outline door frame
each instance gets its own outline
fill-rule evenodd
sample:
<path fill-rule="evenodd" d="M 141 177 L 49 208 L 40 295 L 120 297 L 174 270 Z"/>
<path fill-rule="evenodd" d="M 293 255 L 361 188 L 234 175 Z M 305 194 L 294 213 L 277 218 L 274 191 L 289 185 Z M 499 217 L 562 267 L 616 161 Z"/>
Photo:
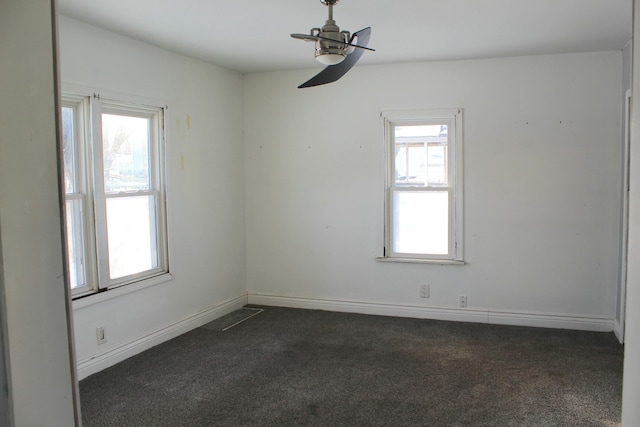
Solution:
<path fill-rule="evenodd" d="M 615 331 L 620 343 L 624 342 L 626 302 L 627 274 L 628 257 L 629 211 L 629 195 L 630 173 L 630 131 L 631 89 L 626 91 L 624 99 L 625 105 L 624 109 L 625 121 L 624 137 L 623 170 L 622 219 L 621 230 L 620 277 L 619 292 L 618 299 L 620 306 L 620 310 L 617 328 Z"/>

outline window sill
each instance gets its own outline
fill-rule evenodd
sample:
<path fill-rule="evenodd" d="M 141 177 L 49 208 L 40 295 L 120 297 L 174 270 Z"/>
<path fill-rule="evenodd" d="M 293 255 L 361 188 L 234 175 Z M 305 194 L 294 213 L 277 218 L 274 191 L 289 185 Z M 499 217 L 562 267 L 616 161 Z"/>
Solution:
<path fill-rule="evenodd" d="M 382 262 L 403 263 L 429 264 L 446 265 L 464 265 L 467 263 L 462 260 L 431 259 L 411 258 L 389 257 L 377 257 L 376 261 Z"/>
<path fill-rule="evenodd" d="M 91 305 L 96 304 L 131 293 L 157 285 L 168 282 L 175 278 L 169 273 L 165 273 L 160 275 L 145 279 L 132 283 L 109 289 L 105 291 L 88 295 L 86 296 L 72 301 L 73 310 L 84 308 Z"/>

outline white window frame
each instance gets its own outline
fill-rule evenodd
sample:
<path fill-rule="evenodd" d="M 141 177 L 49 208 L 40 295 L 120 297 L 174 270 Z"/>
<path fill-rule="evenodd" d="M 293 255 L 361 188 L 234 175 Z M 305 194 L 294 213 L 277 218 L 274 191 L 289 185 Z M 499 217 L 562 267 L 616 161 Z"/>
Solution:
<path fill-rule="evenodd" d="M 65 202 L 81 200 L 81 206 L 83 214 L 81 220 L 82 243 L 80 248 L 82 252 L 82 263 L 84 267 L 84 285 L 72 289 L 73 297 L 89 294 L 95 292 L 97 281 L 96 270 L 97 272 L 96 259 L 91 248 L 95 248 L 95 223 L 90 219 L 94 217 L 92 187 L 88 182 L 87 178 L 92 175 L 93 168 L 92 157 L 92 146 L 86 142 L 90 140 L 91 136 L 90 115 L 91 117 L 89 98 L 85 96 L 66 94 L 62 97 L 61 106 L 73 109 L 74 123 L 73 129 L 75 148 L 74 156 L 76 185 L 76 190 L 72 193 L 65 193 Z M 65 217 L 69 215 L 65 204 Z"/>
<path fill-rule="evenodd" d="M 385 154 L 385 201 L 384 246 L 382 256 L 377 260 L 386 261 L 451 264 L 463 264 L 463 171 L 462 154 L 463 112 L 460 107 L 450 109 L 438 109 L 403 111 L 386 111 L 381 113 L 384 134 Z M 394 193 L 401 192 L 432 192 L 435 191 L 447 191 L 449 195 L 448 221 L 449 225 L 448 235 L 449 239 L 448 254 L 434 254 L 402 253 L 393 251 L 394 231 L 394 216 L 393 201 Z M 425 125 L 435 125 L 445 123 L 448 127 L 448 135 L 446 168 L 448 173 L 446 186 L 413 185 L 397 186 L 395 178 L 395 143 L 394 130 L 395 126 Z"/>
<path fill-rule="evenodd" d="M 82 112 L 82 117 L 78 116 L 80 130 L 75 131 L 80 134 L 76 140 L 78 150 L 76 163 L 84 166 L 77 173 L 82 184 L 82 195 L 68 194 L 67 199 L 80 197 L 84 199 L 85 264 L 86 285 L 72 290 L 73 299 L 129 284 L 145 282 L 156 283 L 159 276 L 167 275 L 169 279 L 169 254 L 167 230 L 166 197 L 165 133 L 166 107 L 157 107 L 141 103 L 106 99 L 99 94 L 77 95 L 64 92 L 62 96 L 62 105 Z M 155 233 L 158 267 L 142 272 L 114 279 L 110 279 L 109 268 L 106 203 L 108 198 L 131 197 L 136 196 L 153 196 L 155 200 L 154 213 L 156 222 Z M 152 139 L 149 165 L 151 176 L 151 189 L 107 194 L 104 185 L 102 133 L 102 112 L 120 114 L 149 119 L 151 124 L 150 128 Z"/>

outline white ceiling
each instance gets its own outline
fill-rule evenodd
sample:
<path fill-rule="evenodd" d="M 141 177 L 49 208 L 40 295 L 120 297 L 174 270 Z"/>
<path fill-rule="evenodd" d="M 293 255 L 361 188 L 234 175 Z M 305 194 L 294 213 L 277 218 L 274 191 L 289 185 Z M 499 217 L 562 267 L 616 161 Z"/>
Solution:
<path fill-rule="evenodd" d="M 632 13 L 632 0 L 342 0 L 334 7 L 334 18 L 341 29 L 353 32 L 368 26 L 373 27 L 369 46 L 377 50 L 363 54 L 360 64 L 373 64 L 596 51 L 622 49 L 631 37 Z M 327 16 L 327 7 L 316 0 L 58 0 L 59 12 L 64 15 L 174 51 L 243 73 L 303 68 L 321 68 L 313 57 L 314 44 L 290 38 L 290 33 L 308 33 L 311 27 L 322 27 Z"/>

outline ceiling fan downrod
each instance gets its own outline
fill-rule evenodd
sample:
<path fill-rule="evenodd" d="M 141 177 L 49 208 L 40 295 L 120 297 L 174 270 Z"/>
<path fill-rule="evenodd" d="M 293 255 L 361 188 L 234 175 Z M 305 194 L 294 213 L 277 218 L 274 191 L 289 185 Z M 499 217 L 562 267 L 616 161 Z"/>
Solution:
<path fill-rule="evenodd" d="M 339 0 L 321 0 L 319 1 L 324 4 L 329 7 L 328 8 L 329 20 L 333 20 L 333 6 L 339 2 Z"/>

